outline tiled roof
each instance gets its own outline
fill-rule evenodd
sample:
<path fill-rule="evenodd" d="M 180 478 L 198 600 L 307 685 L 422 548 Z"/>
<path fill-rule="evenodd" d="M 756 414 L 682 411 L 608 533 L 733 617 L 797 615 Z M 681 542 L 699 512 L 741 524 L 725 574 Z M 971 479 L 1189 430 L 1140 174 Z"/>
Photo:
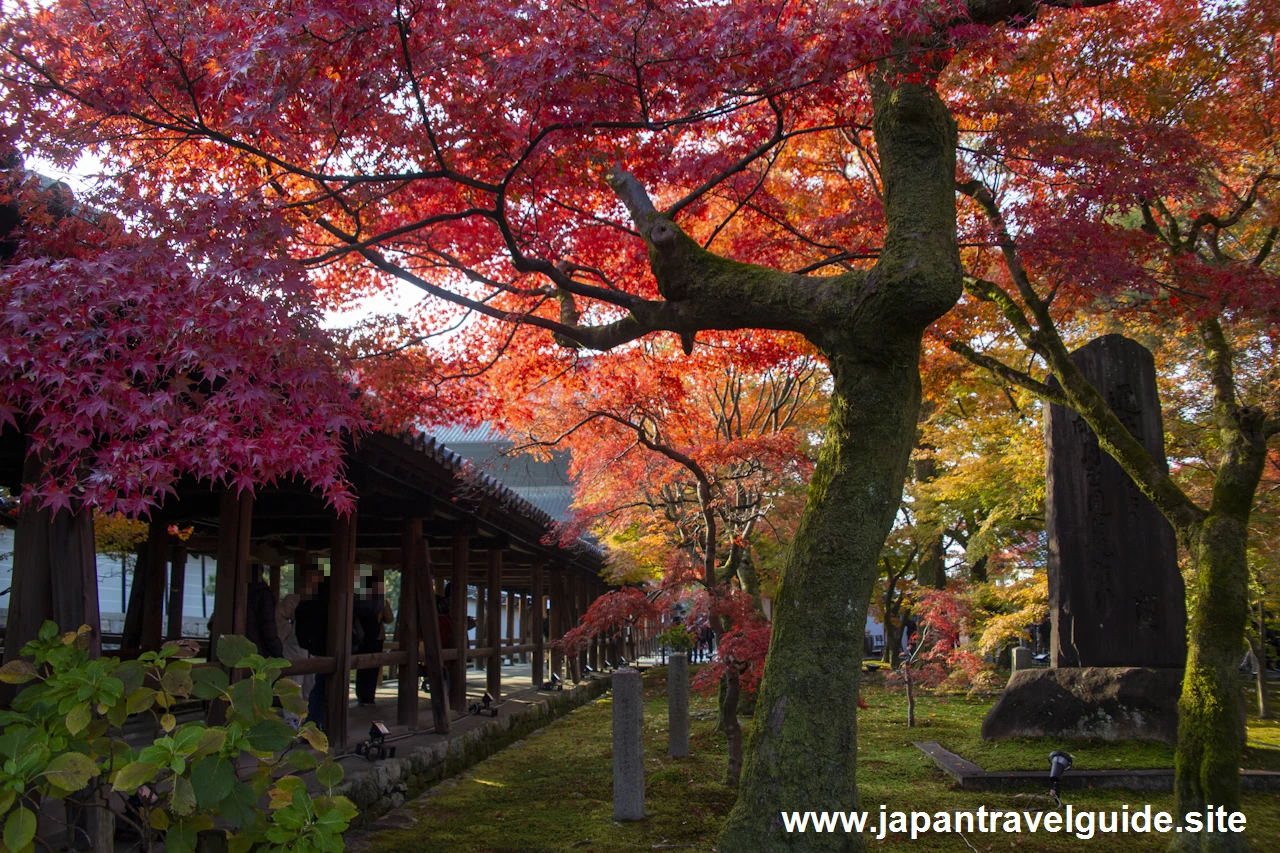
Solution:
<path fill-rule="evenodd" d="M 422 432 L 406 430 L 398 436 L 402 442 L 434 460 L 450 472 L 471 482 L 484 494 L 494 499 L 511 511 L 536 522 L 549 531 L 557 524 L 557 519 L 545 510 L 488 474 L 469 464 L 463 457 L 451 450 L 437 438 Z M 581 537 L 576 544 L 596 558 L 603 558 L 603 551 L 596 543 Z"/>

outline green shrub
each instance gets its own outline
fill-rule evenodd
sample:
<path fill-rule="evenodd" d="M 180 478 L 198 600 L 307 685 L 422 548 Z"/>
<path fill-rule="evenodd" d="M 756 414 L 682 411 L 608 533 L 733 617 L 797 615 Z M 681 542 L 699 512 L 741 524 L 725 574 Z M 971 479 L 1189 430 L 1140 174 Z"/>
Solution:
<path fill-rule="evenodd" d="M 357 811 L 349 799 L 332 795 L 343 769 L 331 759 L 325 735 L 309 721 L 295 732 L 272 706 L 276 698 L 285 709 L 303 716 L 307 707 L 298 683 L 280 676 L 288 661 L 260 656 L 252 643 L 242 636 L 224 636 L 217 641 L 217 659 L 226 667 L 248 670 L 249 675 L 232 683 L 224 667 L 190 662 L 194 647 L 172 642 L 131 662 L 108 657 L 90 659 L 86 651 L 89 627 L 61 635 L 55 623 L 45 622 L 37 638 L 21 651 L 35 662 L 14 660 L 0 668 L 0 681 L 25 685 L 9 711 L 0 711 L 0 816 L 3 820 L 3 849 L 15 853 L 50 846 L 36 836 L 37 814 L 42 803 L 71 796 L 91 807 L 105 808 L 110 791 L 125 797 L 141 793 L 132 821 L 139 833 L 162 833 L 167 853 L 193 853 L 200 830 L 225 831 L 229 853 L 252 851 L 334 853 L 343 849 L 342 834 Z M 189 699 L 222 700 L 227 722 L 214 726 L 201 721 L 178 725 L 173 708 Z M 125 743 L 122 728 L 130 716 L 149 713 L 159 736 L 141 751 Z M 312 798 L 296 773 L 314 770 L 327 795 Z M 247 753 L 257 759 L 256 766 L 238 767 L 238 758 Z M 269 795 L 270 807 L 265 812 L 258 807 L 261 796 Z"/>
<path fill-rule="evenodd" d="M 683 625 L 676 623 L 658 636 L 658 641 L 675 652 L 688 652 L 695 648 L 697 642 L 692 632 Z"/>

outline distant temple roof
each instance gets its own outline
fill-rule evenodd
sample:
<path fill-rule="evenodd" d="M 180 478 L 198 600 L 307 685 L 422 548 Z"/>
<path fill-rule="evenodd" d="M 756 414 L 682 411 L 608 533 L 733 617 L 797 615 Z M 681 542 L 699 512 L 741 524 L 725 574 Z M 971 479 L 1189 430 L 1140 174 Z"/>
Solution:
<path fill-rule="evenodd" d="M 498 427 L 488 422 L 476 426 L 448 425 L 428 429 L 426 433 L 439 444 L 471 463 L 480 473 L 491 477 L 557 521 L 565 521 L 569 516 L 573 498 L 573 485 L 568 471 L 571 457 L 567 452 L 555 451 L 549 459 L 539 459 L 528 453 L 512 453 L 517 443 Z"/>

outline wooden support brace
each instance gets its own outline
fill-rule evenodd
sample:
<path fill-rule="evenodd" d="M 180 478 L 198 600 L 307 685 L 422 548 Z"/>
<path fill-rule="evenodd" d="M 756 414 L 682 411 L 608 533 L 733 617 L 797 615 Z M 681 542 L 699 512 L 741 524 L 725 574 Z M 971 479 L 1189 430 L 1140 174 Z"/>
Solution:
<path fill-rule="evenodd" d="M 355 571 L 356 514 L 354 510 L 347 516 L 338 518 L 334 524 L 331 540 L 331 566 L 328 622 L 330 647 L 326 649 L 335 657 L 335 671 L 325 682 L 325 727 L 332 749 L 343 749 L 347 746 L 352 647 L 353 595 Z"/>

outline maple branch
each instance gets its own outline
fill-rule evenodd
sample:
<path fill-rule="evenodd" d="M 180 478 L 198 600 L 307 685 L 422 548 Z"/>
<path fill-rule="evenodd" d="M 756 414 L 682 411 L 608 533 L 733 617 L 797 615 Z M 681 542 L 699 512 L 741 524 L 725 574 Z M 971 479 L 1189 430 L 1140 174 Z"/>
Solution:
<path fill-rule="evenodd" d="M 811 278 L 762 266 L 733 261 L 706 250 L 684 232 L 667 214 L 658 211 L 640 181 L 620 167 L 613 167 L 604 178 L 628 210 L 639 234 L 650 250 L 650 266 L 661 294 L 666 301 L 681 306 L 687 326 L 678 330 L 691 335 L 696 331 L 716 329 L 759 328 L 799 332 L 818 345 L 849 324 L 849 317 L 857 315 L 858 298 L 867 274 L 852 271 L 836 276 Z"/>
<path fill-rule="evenodd" d="M 376 250 L 366 247 L 355 251 L 378 269 L 445 301 L 471 309 L 482 315 L 507 322 L 518 322 L 548 330 L 580 346 L 599 351 L 605 351 L 637 339 L 653 331 L 682 331 L 682 319 L 670 304 L 658 301 L 646 301 L 635 307 L 630 315 L 616 321 L 598 326 L 585 326 L 569 325 L 532 314 L 516 314 L 496 308 L 485 303 L 453 292 L 418 276 L 409 270 L 388 260 Z M 347 241 L 354 241 L 353 237 L 325 220 L 320 220 L 319 224 L 334 236 Z"/>
<path fill-rule="evenodd" d="M 1273 226 L 1268 232 L 1252 262 L 1253 266 L 1261 266 L 1270 254 L 1280 233 L 1280 226 Z"/>
<path fill-rule="evenodd" d="M 774 131 L 770 137 L 729 167 L 712 177 L 667 208 L 666 215 L 673 218 L 682 210 L 729 177 L 744 170 L 753 162 L 763 156 L 786 138 L 784 127 L 784 113 L 775 99 L 771 97 L 767 100 L 775 115 L 776 119 Z"/>
<path fill-rule="evenodd" d="M 986 369 L 1006 382 L 1023 388 L 1030 391 L 1048 402 L 1064 406 L 1070 406 L 1070 401 L 1060 388 L 1056 388 L 1036 379 L 1029 374 L 1012 367 L 993 357 L 980 353 L 961 341 L 947 341 L 948 348 L 975 364 Z"/>
<path fill-rule="evenodd" d="M 1083 417 L 1108 453 L 1112 455 L 1138 486 L 1178 529 L 1185 529 L 1204 517 L 1204 511 L 1191 500 L 1172 479 L 1162 463 L 1157 461 L 1120 420 L 1102 395 L 1088 380 L 1074 362 L 1049 312 L 1049 305 L 1037 295 L 1020 260 L 1015 242 L 1008 233 L 993 196 L 985 186 L 976 180 L 956 185 L 960 191 L 974 198 L 983 208 L 996 231 L 998 243 L 1020 296 L 1036 321 L 1036 328 L 1026 337 L 1030 324 L 1023 315 L 1024 329 L 1018 332 L 1026 344 L 1045 359 L 1052 375 L 1061 385 L 1061 390 L 1052 389 L 1059 399 L 1045 398 L 1071 408 Z M 987 364 L 981 359 L 987 359 L 962 343 L 949 343 L 951 349 L 1012 382 L 1040 393 L 1022 380 L 1026 375 L 993 359 Z M 1169 221 L 1173 243 L 1180 241 L 1175 222 Z M 1155 206 L 1164 215 L 1163 205 L 1157 197 Z"/>
<path fill-rule="evenodd" d="M 1236 395 L 1233 367 L 1233 355 L 1220 323 L 1216 317 L 1210 316 L 1200 321 L 1199 328 L 1206 353 L 1206 359 L 1214 406 L 1217 414 L 1232 421 L 1237 421 L 1240 415 L 1240 408 Z"/>
<path fill-rule="evenodd" d="M 837 264 L 847 260 L 874 260 L 880 256 L 880 252 L 862 252 L 844 251 L 791 272 L 797 275 L 804 275 L 830 265 Z"/>
<path fill-rule="evenodd" d="M 1035 20 L 1041 8 L 1045 7 L 1066 9 L 1079 8 L 1094 8 L 1109 4 L 1115 0 L 968 0 L 967 5 L 968 17 L 971 22 L 990 26 L 1005 23 L 1016 26 L 1023 26 Z"/>
<path fill-rule="evenodd" d="M 966 277 L 964 285 L 966 291 L 981 301 L 992 303 L 998 307 L 1024 343 L 1038 352 L 1040 346 L 1033 342 L 1036 337 L 1036 332 L 1026 315 L 1010 294 L 994 282 L 976 277 Z"/>
<path fill-rule="evenodd" d="M 979 180 L 974 179 L 957 185 L 958 190 L 974 199 L 984 211 L 996 234 L 997 242 L 1008 269 L 1021 297 L 1043 330 L 1052 325 L 1049 315 L 1047 303 L 1041 299 L 1032 286 L 1014 240 L 1008 231 L 1006 224 L 991 190 Z"/>

